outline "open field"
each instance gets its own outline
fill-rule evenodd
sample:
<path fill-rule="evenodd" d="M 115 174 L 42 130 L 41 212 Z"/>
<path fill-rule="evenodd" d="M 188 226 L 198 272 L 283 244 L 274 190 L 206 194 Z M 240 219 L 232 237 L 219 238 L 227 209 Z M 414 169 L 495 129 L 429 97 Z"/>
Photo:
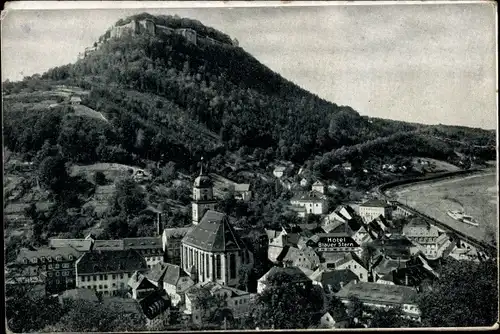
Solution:
<path fill-rule="evenodd" d="M 75 115 L 80 116 L 84 116 L 94 118 L 108 122 L 107 121 L 107 120 L 101 113 L 83 105 L 74 105 L 73 108 L 75 112 Z"/>
<path fill-rule="evenodd" d="M 80 173 L 85 174 L 89 180 L 92 180 L 95 172 L 99 171 L 103 172 L 108 179 L 112 181 L 116 179 L 130 176 L 132 174 L 128 171 L 132 169 L 134 174 L 138 170 L 144 170 L 138 167 L 126 165 L 115 163 L 97 163 L 90 165 L 75 165 L 71 166 L 70 171 L 70 175 L 74 176 Z"/>
<path fill-rule="evenodd" d="M 488 173 L 444 180 L 439 181 L 400 187 L 391 191 L 399 201 L 408 205 L 470 236 L 490 242 L 495 239 L 498 232 L 497 204 L 498 190 L 495 173 Z M 478 221 L 479 226 L 475 227 L 455 220 L 447 215 L 447 210 L 462 210 L 467 214 L 472 216 Z"/>

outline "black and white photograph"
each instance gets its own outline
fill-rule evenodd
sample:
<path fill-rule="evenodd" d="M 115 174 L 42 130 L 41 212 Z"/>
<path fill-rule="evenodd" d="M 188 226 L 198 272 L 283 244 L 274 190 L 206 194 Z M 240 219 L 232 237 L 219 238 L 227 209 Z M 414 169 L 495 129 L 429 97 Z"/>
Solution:
<path fill-rule="evenodd" d="M 497 3 L 493 1 L 359 1 L 344 2 L 266 1 L 17 1 L 5 3 L 1 23 L 3 199 L 5 329 L 7 333 L 158 332 L 389 329 L 499 329 L 498 255 L 497 84 Z"/>

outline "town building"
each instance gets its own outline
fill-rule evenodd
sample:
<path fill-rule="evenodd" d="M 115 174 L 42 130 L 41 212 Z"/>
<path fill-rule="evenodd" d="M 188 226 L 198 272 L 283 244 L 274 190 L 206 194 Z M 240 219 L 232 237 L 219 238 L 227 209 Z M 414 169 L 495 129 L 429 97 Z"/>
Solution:
<path fill-rule="evenodd" d="M 149 269 L 145 260 L 136 250 L 130 249 L 128 250 L 112 250 L 94 251 L 85 253 L 75 262 L 77 281 L 76 286 L 79 288 L 93 289 L 99 292 L 102 292 L 104 296 L 116 295 L 120 291 L 126 291 L 128 282 L 136 271 L 143 273 Z"/>
<path fill-rule="evenodd" d="M 70 99 L 70 103 L 73 105 L 80 105 L 81 102 L 81 98 L 77 96 L 72 96 Z"/>
<path fill-rule="evenodd" d="M 182 268 L 189 273 L 193 275 L 193 279 L 198 282 L 205 282 L 212 281 L 217 282 L 223 285 L 236 286 L 239 281 L 239 268 L 243 265 L 253 263 L 253 256 L 248 250 L 246 246 L 230 224 L 227 215 L 215 211 L 209 210 L 203 216 L 200 222 L 190 230 L 182 240 Z"/>
<path fill-rule="evenodd" d="M 303 271 L 296 267 L 279 267 L 273 266 L 268 272 L 258 279 L 257 293 L 260 294 L 268 287 L 274 283 L 270 280 L 274 275 L 278 275 L 282 273 L 288 275 L 292 281 L 288 283 L 299 285 L 305 287 L 308 285 L 312 285 L 312 281 Z"/>
<path fill-rule="evenodd" d="M 313 248 L 306 246 L 301 249 L 294 247 L 289 247 L 282 261 L 287 263 L 291 266 L 307 268 L 307 269 L 314 270 L 319 266 L 320 262 L 320 258 L 316 253 Z"/>
<path fill-rule="evenodd" d="M 292 197 L 290 201 L 293 206 L 298 207 L 302 207 L 306 209 L 306 214 L 312 214 L 321 215 L 326 213 L 328 209 L 327 204 L 327 200 L 324 194 L 314 191 L 303 193 L 299 193 Z"/>
<path fill-rule="evenodd" d="M 359 206 L 359 213 L 365 223 L 368 223 L 380 216 L 382 216 L 387 219 L 392 219 L 392 208 L 390 204 L 383 200 L 376 199 L 372 199 L 364 203 Z"/>
<path fill-rule="evenodd" d="M 171 303 L 170 299 L 167 293 L 163 290 L 155 290 L 147 295 L 138 302 L 146 319 L 146 328 L 152 330 L 159 329 L 157 328 L 163 329 L 165 325 L 169 325 Z"/>
<path fill-rule="evenodd" d="M 250 184 L 245 184 L 236 184 L 234 185 L 235 197 L 237 199 L 245 201 L 249 201 L 252 197 L 252 192 L 250 189 Z"/>
<path fill-rule="evenodd" d="M 388 307 L 401 307 L 405 316 L 419 321 L 421 313 L 416 300 L 416 290 L 412 288 L 404 286 L 382 284 L 363 282 L 357 282 L 353 281 L 344 286 L 336 295 L 344 304 L 349 304 L 349 296 L 356 296 L 364 305 L 370 308 L 375 308 L 384 309 Z"/>
<path fill-rule="evenodd" d="M 215 282 L 209 282 L 205 283 L 199 283 L 190 288 L 186 295 L 186 300 L 184 313 L 190 316 L 194 324 L 200 324 L 205 313 L 212 311 L 210 310 L 202 309 L 197 303 L 197 294 L 209 294 L 225 301 L 226 308 L 231 311 L 232 317 L 236 319 L 248 316 L 251 310 L 251 305 L 254 298 L 255 294 L 234 288 L 222 285 Z"/>
<path fill-rule="evenodd" d="M 136 250 L 139 254 L 143 256 L 146 261 L 148 268 L 151 268 L 158 263 L 162 263 L 164 260 L 164 253 L 162 245 L 162 237 L 139 237 L 137 238 L 124 238 L 123 240 L 124 250 L 132 249 Z"/>
<path fill-rule="evenodd" d="M 337 261 L 332 264 L 334 264 L 333 268 L 336 270 L 345 270 L 347 269 L 353 272 L 357 276 L 359 280 L 363 282 L 367 282 L 368 280 L 369 273 L 362 260 L 353 252 L 346 254 L 342 258 Z"/>
<path fill-rule="evenodd" d="M 173 306 L 176 306 L 185 302 L 185 294 L 188 289 L 196 283 L 194 281 L 187 272 L 177 265 L 167 263 L 165 264 L 157 264 L 150 272 L 146 274 L 149 280 L 159 288 L 163 288 L 169 296 Z"/>
<path fill-rule="evenodd" d="M 336 293 L 345 285 L 354 280 L 358 280 L 358 276 L 353 272 L 349 269 L 329 270 L 323 268 L 319 268 L 307 277 L 309 277 L 312 280 L 313 284 L 321 286 L 326 294 L 329 295 Z"/>
<path fill-rule="evenodd" d="M 182 240 L 187 233 L 192 227 L 183 227 L 181 228 L 167 228 L 163 230 L 162 237 L 163 250 L 164 254 L 165 262 L 181 266 L 181 250 Z"/>
<path fill-rule="evenodd" d="M 313 183 L 312 187 L 312 191 L 314 191 L 318 192 L 322 194 L 325 194 L 326 190 L 326 187 L 324 183 L 318 180 L 317 181 Z"/>
<path fill-rule="evenodd" d="M 136 271 L 130 278 L 128 282 L 129 294 L 133 299 L 141 299 L 152 293 L 159 288 L 153 283 L 144 275 L 140 272 Z"/>
<path fill-rule="evenodd" d="M 283 166 L 276 166 L 273 171 L 273 175 L 277 178 L 282 178 L 285 174 L 287 168 Z"/>
<path fill-rule="evenodd" d="M 308 186 L 310 183 L 308 179 L 306 178 L 302 178 L 299 183 L 301 187 L 305 187 L 304 188 Z"/>
<path fill-rule="evenodd" d="M 62 247 L 58 248 L 50 247 L 42 247 L 32 250 L 22 248 L 17 257 L 14 267 L 16 267 L 24 273 L 26 279 L 29 281 L 33 278 L 38 281 L 42 276 L 44 279 L 46 292 L 50 294 L 55 294 L 68 289 L 72 289 L 76 287 L 75 276 L 75 263 L 80 257 L 82 253 L 71 247 Z"/>
<path fill-rule="evenodd" d="M 413 217 L 403 228 L 403 234 L 411 241 L 415 244 L 419 246 L 419 248 L 427 258 L 432 259 L 436 259 L 438 256 L 438 250 L 440 245 L 445 243 L 448 237 L 444 234 L 440 239 L 440 233 L 438 228 L 422 220 L 421 218 Z"/>

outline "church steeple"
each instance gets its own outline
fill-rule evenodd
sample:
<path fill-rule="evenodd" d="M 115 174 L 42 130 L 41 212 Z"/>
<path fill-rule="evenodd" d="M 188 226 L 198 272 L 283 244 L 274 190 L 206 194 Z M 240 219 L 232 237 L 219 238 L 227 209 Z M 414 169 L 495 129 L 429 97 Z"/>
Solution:
<path fill-rule="evenodd" d="M 200 163 L 200 173 L 198 177 L 194 180 L 193 189 L 192 216 L 193 224 L 198 224 L 201 219 L 206 211 L 210 209 L 213 210 L 215 209 L 216 201 L 213 195 L 213 183 L 210 177 L 206 172 L 203 167 L 203 156 Z"/>

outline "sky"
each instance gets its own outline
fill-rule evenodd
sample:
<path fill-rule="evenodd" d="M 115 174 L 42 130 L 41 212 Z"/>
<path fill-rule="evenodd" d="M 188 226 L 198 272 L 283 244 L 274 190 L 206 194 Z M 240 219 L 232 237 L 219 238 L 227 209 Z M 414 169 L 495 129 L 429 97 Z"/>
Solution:
<path fill-rule="evenodd" d="M 340 105 L 348 105 L 363 115 L 429 124 L 448 124 L 493 129 L 497 129 L 496 42 L 496 9 L 492 3 L 460 4 L 392 5 L 334 5 L 312 6 L 232 7 L 230 3 L 223 4 L 222 8 L 199 7 L 191 8 L 143 8 L 101 9 L 13 10 L 3 14 L 2 27 L 2 80 L 20 80 L 25 76 L 43 72 L 53 67 L 75 62 L 79 53 L 89 46 L 120 18 L 139 13 L 175 15 L 196 19 L 237 39 L 240 45 L 262 63 L 289 80 L 325 99 Z M 259 3 L 249 2 L 246 6 Z M 135 2 L 128 2 L 129 8 Z"/>

